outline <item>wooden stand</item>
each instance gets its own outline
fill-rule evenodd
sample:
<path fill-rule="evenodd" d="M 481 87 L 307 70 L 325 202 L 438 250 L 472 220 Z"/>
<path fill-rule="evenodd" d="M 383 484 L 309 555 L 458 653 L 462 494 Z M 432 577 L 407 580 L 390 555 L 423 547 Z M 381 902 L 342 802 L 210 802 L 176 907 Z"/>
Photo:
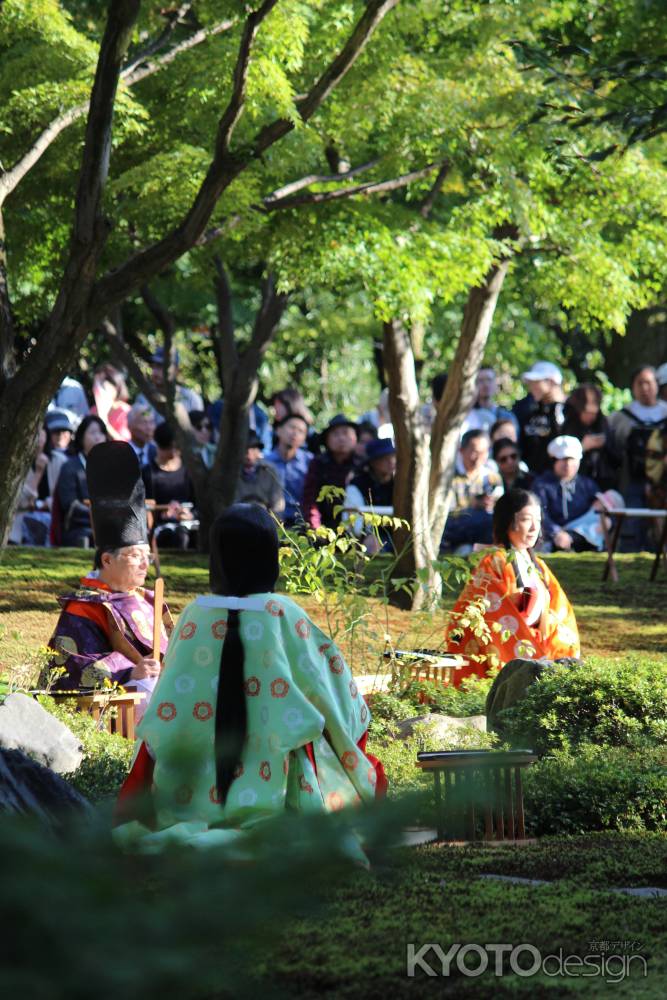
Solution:
<path fill-rule="evenodd" d="M 625 508 L 600 512 L 601 524 L 604 537 L 607 556 L 602 578 L 605 582 L 610 576 L 614 582 L 618 582 L 618 574 L 614 560 L 623 524 L 625 518 L 631 518 L 662 520 L 662 527 L 659 538 L 650 577 L 652 583 L 656 578 L 659 567 L 667 545 L 667 510 L 656 510 L 648 508 Z M 612 519 L 613 525 L 609 530 L 607 523 L 607 518 Z"/>
<path fill-rule="evenodd" d="M 77 711 L 87 711 L 100 728 L 104 728 L 109 733 L 119 735 L 134 742 L 135 736 L 135 706 L 144 696 L 138 693 L 131 692 L 115 693 L 107 693 L 103 691 L 87 693 L 51 691 L 50 696 L 57 700 L 71 699 L 75 702 Z"/>
<path fill-rule="evenodd" d="M 423 770 L 433 772 L 436 810 L 436 823 L 438 840 L 476 840 L 497 841 L 525 839 L 525 826 L 521 770 L 538 759 L 532 751 L 510 751 L 447 751 L 420 755 L 416 765 Z M 481 837 L 476 834 L 477 809 L 483 817 L 484 831 Z"/>

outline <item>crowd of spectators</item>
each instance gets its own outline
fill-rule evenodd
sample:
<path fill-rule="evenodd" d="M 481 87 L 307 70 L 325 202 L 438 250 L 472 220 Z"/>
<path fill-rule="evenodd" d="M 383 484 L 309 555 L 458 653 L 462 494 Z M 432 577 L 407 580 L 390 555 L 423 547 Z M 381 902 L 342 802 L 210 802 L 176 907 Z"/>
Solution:
<path fill-rule="evenodd" d="M 495 370 L 487 365 L 478 371 L 475 402 L 464 418 L 441 551 L 464 554 L 491 541 L 493 509 L 498 498 L 515 486 L 535 492 L 543 509 L 542 550 L 576 551 L 603 548 L 599 514 L 606 509 L 667 506 L 667 362 L 656 369 L 644 364 L 630 376 L 631 403 L 605 417 L 601 410 L 602 391 L 594 384 L 579 385 L 566 395 L 561 371 L 551 362 L 537 361 L 521 376 L 527 393 L 509 409 L 497 403 L 498 381 Z M 78 381 L 65 377 L 46 414 L 9 540 L 15 544 L 92 546 L 85 471 L 87 454 L 97 442 L 110 438 L 129 441 L 140 460 L 148 499 L 154 502 L 153 528 L 158 544 L 183 549 L 197 545 L 196 495 L 172 429 L 142 394 L 131 400 L 123 373 L 107 362 L 94 373 L 91 401 Z M 357 419 L 338 413 L 321 430 L 298 390 L 290 387 L 273 395 L 269 412 L 256 402 L 249 413 L 249 436 L 235 499 L 260 503 L 291 528 L 336 526 L 342 518 L 370 551 L 391 546 L 390 535 L 369 531 L 357 511 L 392 512 L 396 456 L 387 389 L 381 393 L 377 406 Z M 152 355 L 151 380 L 162 391 L 166 374 L 191 420 L 193 451 L 205 470 L 214 466 L 223 399 L 206 404 L 199 393 L 180 380 L 178 351 L 166 367 L 162 350 Z M 628 519 L 623 548 L 632 551 L 646 546 L 645 521 Z M 444 371 L 431 382 L 432 398 L 422 409 L 423 424 L 428 428 L 448 379 Z M 323 486 L 346 491 L 342 505 L 340 495 L 320 496 Z"/>

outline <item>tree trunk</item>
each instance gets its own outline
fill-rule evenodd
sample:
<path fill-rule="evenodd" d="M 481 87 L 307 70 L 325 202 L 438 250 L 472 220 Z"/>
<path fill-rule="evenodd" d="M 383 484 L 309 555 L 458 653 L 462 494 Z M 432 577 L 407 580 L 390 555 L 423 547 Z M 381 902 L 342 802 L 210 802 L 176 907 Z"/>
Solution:
<path fill-rule="evenodd" d="M 437 598 L 440 590 L 440 579 L 433 566 L 437 553 L 433 548 L 428 516 L 429 432 L 423 416 L 416 379 L 414 358 L 409 333 L 400 321 L 393 320 L 384 324 L 384 357 L 388 380 L 390 412 L 395 433 L 397 460 L 397 468 L 394 487 L 394 515 L 408 521 L 412 529 L 399 529 L 394 534 L 394 543 L 399 554 L 396 575 L 413 580 L 417 575 L 419 583 L 411 598 L 404 590 L 392 595 L 392 602 L 404 607 L 411 606 L 416 609 Z"/>
<path fill-rule="evenodd" d="M 428 495 L 429 520 L 432 544 L 437 553 L 449 510 L 451 484 L 453 479 L 462 423 L 474 401 L 476 376 L 482 361 L 498 297 L 509 266 L 509 259 L 492 266 L 481 286 L 471 289 L 464 312 L 460 335 L 444 393 L 438 405 L 431 435 L 431 456 Z"/>

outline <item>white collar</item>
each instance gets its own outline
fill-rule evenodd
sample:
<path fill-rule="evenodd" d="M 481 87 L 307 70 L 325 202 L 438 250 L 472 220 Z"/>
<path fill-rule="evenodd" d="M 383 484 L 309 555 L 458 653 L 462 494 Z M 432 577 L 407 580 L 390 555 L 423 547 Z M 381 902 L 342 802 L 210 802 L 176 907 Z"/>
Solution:
<path fill-rule="evenodd" d="M 232 610 L 238 610 L 261 611 L 266 610 L 266 600 L 255 596 L 243 598 L 234 596 L 210 595 L 203 595 L 196 598 L 196 605 L 208 608 L 226 608 Z"/>

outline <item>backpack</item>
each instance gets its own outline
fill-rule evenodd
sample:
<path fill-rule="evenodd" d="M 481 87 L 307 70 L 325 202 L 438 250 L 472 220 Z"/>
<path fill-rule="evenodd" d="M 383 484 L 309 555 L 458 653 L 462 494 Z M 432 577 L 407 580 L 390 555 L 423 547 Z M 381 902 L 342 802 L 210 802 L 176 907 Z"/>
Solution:
<path fill-rule="evenodd" d="M 657 422 L 647 422 L 643 421 L 627 408 L 623 408 L 622 413 L 631 418 L 635 425 L 630 432 L 626 444 L 626 451 L 628 459 L 628 468 L 631 479 L 642 481 L 646 478 L 646 455 L 648 441 L 654 431 L 667 427 L 667 419 Z"/>

